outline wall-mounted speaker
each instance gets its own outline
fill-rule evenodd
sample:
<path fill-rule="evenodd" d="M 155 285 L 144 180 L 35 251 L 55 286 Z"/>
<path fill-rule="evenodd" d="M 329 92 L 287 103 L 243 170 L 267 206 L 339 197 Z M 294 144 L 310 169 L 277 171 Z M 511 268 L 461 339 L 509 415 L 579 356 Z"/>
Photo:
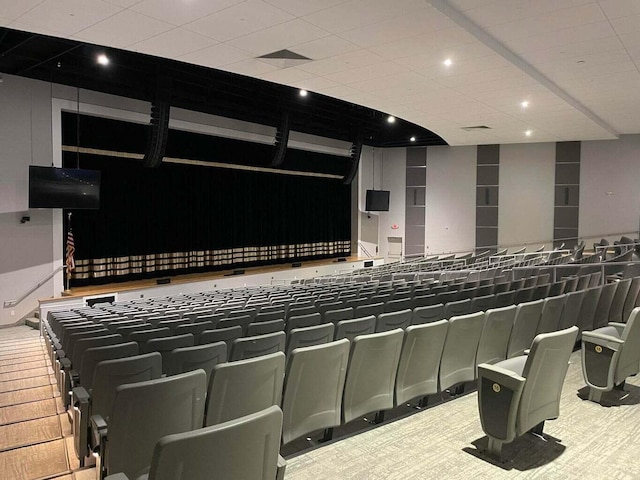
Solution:
<path fill-rule="evenodd" d="M 346 185 L 350 185 L 355 177 L 357 173 L 359 164 L 363 142 L 362 136 L 358 136 L 358 138 L 355 143 L 352 144 L 350 157 L 351 159 L 351 165 L 350 169 L 348 173 L 344 178 L 343 183 Z"/>
<path fill-rule="evenodd" d="M 281 124 L 279 129 L 277 130 L 275 140 L 276 151 L 273 159 L 270 165 L 272 167 L 276 167 L 280 166 L 283 162 L 285 157 L 289 136 L 290 129 L 289 118 L 289 114 L 286 112 L 284 112 Z"/>

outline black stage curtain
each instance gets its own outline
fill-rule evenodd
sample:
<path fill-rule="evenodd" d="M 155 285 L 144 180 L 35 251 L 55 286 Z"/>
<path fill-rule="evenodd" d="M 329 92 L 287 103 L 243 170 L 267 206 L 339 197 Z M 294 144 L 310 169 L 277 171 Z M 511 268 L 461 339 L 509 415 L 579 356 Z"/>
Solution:
<path fill-rule="evenodd" d="M 342 249 L 326 248 L 318 251 L 301 248 L 281 258 L 282 262 L 349 254 L 345 246 L 350 241 L 350 188 L 337 179 L 333 179 L 166 163 L 154 168 L 144 168 L 141 161 L 100 155 L 63 152 L 63 166 L 98 170 L 102 171 L 101 190 L 101 208 L 97 210 L 72 210 L 72 225 L 75 239 L 76 259 L 80 265 L 107 258 L 183 253 L 253 247 L 298 246 L 309 244 L 342 244 Z M 273 155 L 274 147 L 183 132 L 172 133 L 171 156 L 176 157 L 230 163 L 267 166 Z M 81 116 L 81 147 L 141 153 L 147 136 L 143 126 Z M 155 272 L 123 269 L 120 273 L 76 275 L 71 285 L 94 284 L 148 277 L 277 262 L 275 258 L 235 255 L 233 261 L 218 266 L 199 263 Z M 305 152 L 291 150 L 287 153 L 294 170 L 313 169 L 325 173 L 342 173 L 348 165 L 347 159 L 327 155 L 311 154 L 305 157 Z M 63 143 L 68 146 L 76 146 L 76 114 L 63 114 Z M 181 141 L 184 149 L 177 148 Z"/>

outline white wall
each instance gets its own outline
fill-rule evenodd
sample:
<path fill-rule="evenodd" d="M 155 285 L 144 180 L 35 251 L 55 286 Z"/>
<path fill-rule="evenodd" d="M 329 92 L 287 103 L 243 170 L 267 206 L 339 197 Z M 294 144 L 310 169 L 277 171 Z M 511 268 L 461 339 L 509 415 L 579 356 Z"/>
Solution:
<path fill-rule="evenodd" d="M 498 242 L 500 246 L 517 246 L 530 244 L 551 246 L 553 237 L 555 181 L 555 143 L 534 143 L 532 144 L 521 144 L 501 145 L 500 150 L 498 231 Z"/>
<path fill-rule="evenodd" d="M 607 233 L 613 234 L 609 240 L 619 239 L 622 234 L 638 232 L 640 220 L 640 135 L 622 135 L 619 140 L 582 142 L 581 151 L 579 237 L 589 240 L 598 240 Z"/>
<path fill-rule="evenodd" d="M 476 167 L 477 147 L 428 147 L 427 152 L 426 189 L 426 221 L 425 254 L 443 253 L 451 251 L 468 251 L 473 249 L 475 245 L 476 201 Z"/>
<path fill-rule="evenodd" d="M 404 252 L 405 222 L 406 174 L 406 148 L 394 148 L 392 149 L 377 149 L 375 153 L 376 163 L 381 168 L 376 168 L 376 181 L 380 186 L 375 188 L 390 191 L 389 212 L 379 212 L 379 255 L 388 258 L 389 248 L 388 237 L 401 237 L 403 241 L 403 254 Z M 392 229 L 393 225 L 398 225 L 398 229 Z M 377 179 L 380 174 L 380 180 Z"/>

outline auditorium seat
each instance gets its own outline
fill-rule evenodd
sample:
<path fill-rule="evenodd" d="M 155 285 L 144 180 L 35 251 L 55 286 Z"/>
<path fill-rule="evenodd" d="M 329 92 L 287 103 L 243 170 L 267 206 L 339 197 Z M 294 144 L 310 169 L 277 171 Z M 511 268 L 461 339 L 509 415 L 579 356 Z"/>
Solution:
<path fill-rule="evenodd" d="M 561 392 L 568 367 L 569 358 L 578 333 L 577 326 L 565 330 L 537 335 L 530 346 L 529 354 L 510 358 L 494 365 L 482 364 L 478 366 L 478 403 L 482 428 L 489 438 L 487 453 L 500 457 L 503 444 L 512 442 L 516 438 L 530 431 L 542 434 L 544 422 L 558 417 Z"/>
<path fill-rule="evenodd" d="M 343 422 L 347 423 L 364 415 L 393 408 L 394 404 L 394 389 L 404 332 L 399 328 L 391 331 L 358 336 L 353 341 L 350 352 L 344 390 L 342 416 Z M 377 414 L 375 420 L 381 420 L 383 415 Z"/>
<path fill-rule="evenodd" d="M 385 332 L 399 328 L 404 329 L 411 324 L 413 314 L 410 309 L 379 314 L 376 323 L 376 333 Z"/>
<path fill-rule="evenodd" d="M 239 326 L 242 332 L 242 335 L 246 335 L 249 323 L 251 323 L 251 315 L 244 315 L 240 316 L 232 317 L 227 317 L 219 321 L 215 329 L 225 329 L 234 327 Z"/>
<path fill-rule="evenodd" d="M 290 354 L 296 348 L 322 344 L 333 341 L 335 327 L 332 322 L 308 327 L 295 328 L 289 331 L 286 340 L 286 354 L 288 358 Z"/>
<path fill-rule="evenodd" d="M 631 312 L 637 305 L 640 299 L 639 295 L 640 293 L 640 276 L 633 278 L 624 304 L 622 318 L 622 322 L 627 322 L 628 319 Z"/>
<path fill-rule="evenodd" d="M 471 301 L 470 299 L 466 299 L 447 303 L 445 304 L 444 313 L 444 318 L 448 319 L 455 316 L 467 315 L 470 311 Z"/>
<path fill-rule="evenodd" d="M 552 296 L 550 297 L 561 295 L 565 292 L 566 280 L 561 280 L 551 284 L 547 296 Z"/>
<path fill-rule="evenodd" d="M 512 306 L 495 309 L 490 309 L 485 312 L 485 317 L 484 326 L 478 344 L 478 348 L 476 358 L 476 365 L 483 363 L 493 364 L 506 359 L 507 349 L 512 330 L 515 320 L 517 307 L 513 304 Z"/>
<path fill-rule="evenodd" d="M 339 340 L 345 338 L 351 341 L 357 336 L 359 335 L 375 333 L 376 317 L 372 315 L 370 316 L 347 320 L 341 320 L 336 325 L 335 336 L 335 340 Z"/>
<path fill-rule="evenodd" d="M 516 315 L 507 351 L 507 358 L 523 355 L 525 350 L 529 349 L 536 334 L 544 303 L 544 299 L 535 301 L 522 303 L 517 306 Z"/>
<path fill-rule="evenodd" d="M 116 333 L 122 336 L 125 341 L 128 341 L 130 334 L 136 332 L 141 331 L 150 330 L 154 328 L 151 324 L 147 323 L 143 323 L 137 322 L 136 324 L 132 325 L 118 327 L 115 332 Z"/>
<path fill-rule="evenodd" d="M 418 295 L 416 294 L 412 299 L 411 305 L 412 309 L 432 305 L 435 301 L 436 295 L 432 294 L 422 294 Z"/>
<path fill-rule="evenodd" d="M 579 329 L 579 337 L 582 331 L 590 331 L 594 329 L 594 323 L 598 305 L 602 296 L 603 288 L 602 286 L 597 286 L 595 287 L 591 287 L 584 290 L 584 295 L 580 310 L 580 313 L 576 325 Z"/>
<path fill-rule="evenodd" d="M 155 338 L 161 338 L 171 336 L 171 332 L 169 328 L 165 327 L 161 328 L 157 328 L 131 333 L 128 340 L 137 342 L 141 351 L 148 340 Z"/>
<path fill-rule="evenodd" d="M 199 369 L 203 369 L 207 375 L 207 385 L 208 385 L 213 367 L 220 363 L 226 362 L 228 354 L 227 346 L 225 342 L 218 342 L 208 344 L 177 348 L 169 354 L 168 366 L 166 371 L 167 376 L 179 374 Z"/>
<path fill-rule="evenodd" d="M 549 295 L 551 284 L 547 283 L 547 284 L 538 285 L 534 287 L 532 296 L 531 300 L 536 301 L 534 300 L 539 300 L 547 298 Z"/>
<path fill-rule="evenodd" d="M 484 311 L 460 316 L 456 316 L 449 319 L 449 325 L 441 360 L 439 376 L 440 388 L 443 391 L 462 383 L 474 381 L 477 367 L 475 363 L 479 340 L 484 326 Z"/>
<path fill-rule="evenodd" d="M 91 418 L 92 435 L 99 440 L 100 455 L 99 472 L 101 478 L 114 473 L 124 473 L 128 478 L 137 479 L 148 472 L 155 446 L 161 438 L 167 435 L 189 432 L 202 427 L 206 389 L 206 374 L 202 369 L 169 377 L 119 386 L 116 390 L 111 417 L 105 424 L 103 419 L 95 416 Z"/>
<path fill-rule="evenodd" d="M 149 339 L 143 346 L 141 349 L 141 353 L 159 352 L 162 356 L 162 369 L 163 373 L 167 373 L 169 364 L 169 356 L 172 351 L 177 348 L 194 346 L 195 342 L 194 334 L 183 334 L 183 335 Z"/>
<path fill-rule="evenodd" d="M 577 289 L 580 278 L 576 276 L 572 277 L 570 277 L 563 279 L 565 280 L 565 284 L 564 293 L 568 293 L 575 292 Z"/>
<path fill-rule="evenodd" d="M 376 317 L 381 314 L 385 312 L 385 304 L 382 302 L 376 302 L 378 303 L 373 303 L 356 307 L 354 311 L 354 317 L 359 318 L 368 316 L 372 315 Z"/>
<path fill-rule="evenodd" d="M 396 299 L 388 301 L 384 306 L 384 312 L 387 313 L 391 312 L 395 312 L 408 309 L 411 310 L 412 308 L 412 298 L 405 298 L 403 299 Z"/>
<path fill-rule="evenodd" d="M 611 391 L 615 388 L 623 389 L 626 378 L 640 372 L 640 312 L 640 308 L 635 308 L 631 313 L 626 324 L 612 323 L 592 331 L 585 331 L 582 335 L 582 363 L 584 379 L 589 387 L 588 399 L 600 404 L 603 393 Z"/>
<path fill-rule="evenodd" d="M 233 341 L 229 357 L 229 361 L 235 361 L 247 359 L 278 352 L 284 352 L 287 336 L 282 330 L 280 332 L 237 338 Z"/>
<path fill-rule="evenodd" d="M 559 330 L 559 325 L 567 296 L 563 294 L 561 295 L 555 296 L 544 299 L 544 302 L 536 334 L 547 333 Z"/>
<path fill-rule="evenodd" d="M 289 356 L 282 403 L 283 421 L 282 443 L 286 444 L 298 438 L 319 430 L 328 430 L 340 425 L 343 395 L 350 348 L 350 343 L 346 338 L 328 343 L 294 349 Z"/>
<path fill-rule="evenodd" d="M 206 330 L 210 330 L 215 328 L 213 322 L 203 321 L 199 321 L 197 322 L 184 324 L 178 326 L 175 330 L 175 335 L 180 335 L 189 333 L 195 335 L 193 336 L 197 338 L 199 334 Z"/>
<path fill-rule="evenodd" d="M 528 287 L 526 288 L 522 288 L 516 291 L 516 292 L 513 304 L 519 304 L 532 301 L 534 291 L 536 287 Z"/>
<path fill-rule="evenodd" d="M 93 387 L 94 376 L 96 365 L 102 361 L 118 359 L 133 356 L 139 354 L 139 348 L 137 342 L 126 342 L 113 345 L 98 347 L 93 347 L 86 350 L 83 355 L 79 371 L 78 372 L 80 381 L 80 385 L 90 392 Z"/>
<path fill-rule="evenodd" d="M 247 336 L 262 335 L 262 334 L 275 333 L 280 331 L 284 331 L 285 327 L 285 322 L 281 319 L 277 319 L 279 320 L 274 320 L 255 322 L 249 324 L 247 330 Z"/>
<path fill-rule="evenodd" d="M 585 330 L 591 330 L 606 326 L 609 320 L 609 313 L 611 309 L 616 290 L 619 283 L 615 281 L 601 286 L 602 290 L 595 311 L 592 328 L 585 328 Z"/>
<path fill-rule="evenodd" d="M 443 304 L 437 304 L 435 305 L 415 308 L 413 311 L 412 320 L 413 325 L 435 322 L 445 318 L 444 313 L 444 308 L 445 308 Z"/>
<path fill-rule="evenodd" d="M 107 425 L 111 420 L 116 390 L 121 385 L 160 378 L 162 371 L 162 357 L 160 353 L 154 352 L 146 354 L 101 361 L 95 366 L 93 384 L 90 391 L 81 386 L 73 389 L 73 421 L 74 445 L 77 456 L 82 466 L 89 453 L 97 446 L 89 434 L 91 416 L 99 415 Z"/>
<path fill-rule="evenodd" d="M 612 322 L 623 323 L 623 312 L 626 299 L 631 286 L 632 281 L 631 277 L 626 279 L 620 280 L 613 282 L 617 284 L 609 312 L 608 319 L 608 323 Z"/>
<path fill-rule="evenodd" d="M 253 322 L 263 322 L 275 320 L 285 320 L 285 310 L 279 308 L 274 310 L 266 311 L 263 308 L 256 316 Z"/>
<path fill-rule="evenodd" d="M 446 319 L 419 325 L 413 325 L 406 328 L 400 357 L 395 387 L 395 406 L 401 405 L 417 398 L 425 398 L 430 395 L 438 393 L 438 375 L 442 353 L 449 324 Z"/>
<path fill-rule="evenodd" d="M 201 333 L 198 340 L 198 344 L 205 344 L 218 342 L 222 341 L 226 342 L 229 352 L 231 351 L 232 343 L 235 339 L 242 336 L 242 328 L 238 325 L 233 327 L 223 328 L 219 328 L 212 330 L 206 330 Z"/>
<path fill-rule="evenodd" d="M 496 299 L 494 294 L 490 294 L 483 296 L 477 296 L 472 299 L 469 311 L 469 313 L 473 313 L 481 311 L 485 311 L 494 308 Z"/>
<path fill-rule="evenodd" d="M 285 369 L 285 355 L 281 352 L 239 361 L 219 364 L 214 367 L 211 380 L 208 386 L 205 426 L 210 426 L 238 418 L 242 416 L 254 413 L 274 405 L 280 405 Z"/>
<path fill-rule="evenodd" d="M 289 317 L 286 323 L 285 329 L 287 333 L 296 328 L 301 328 L 313 326 L 318 325 L 322 322 L 322 318 L 320 314 L 316 312 L 302 315 L 298 315 Z"/>

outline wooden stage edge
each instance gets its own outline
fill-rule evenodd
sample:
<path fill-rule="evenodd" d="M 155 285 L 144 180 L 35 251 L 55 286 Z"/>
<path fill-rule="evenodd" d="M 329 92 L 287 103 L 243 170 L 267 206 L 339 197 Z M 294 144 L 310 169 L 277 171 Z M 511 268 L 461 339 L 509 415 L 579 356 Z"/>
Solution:
<path fill-rule="evenodd" d="M 67 291 L 60 297 L 55 298 L 65 299 L 97 295 L 112 293 L 116 293 L 154 287 L 158 286 L 156 282 L 158 278 L 170 278 L 172 285 L 229 278 L 229 274 L 233 274 L 234 269 L 220 271 L 178 275 L 173 276 L 167 275 L 156 278 L 92 286 L 75 287 Z M 245 272 L 243 276 L 286 271 L 289 270 L 294 274 L 297 269 L 292 269 L 291 263 L 242 268 Z M 336 264 L 344 264 L 345 262 L 338 262 L 336 258 L 316 260 L 301 262 L 301 268 L 315 267 Z M 372 258 L 368 257 L 350 256 L 346 258 L 346 263 L 370 260 L 380 260 L 380 256 Z"/>

